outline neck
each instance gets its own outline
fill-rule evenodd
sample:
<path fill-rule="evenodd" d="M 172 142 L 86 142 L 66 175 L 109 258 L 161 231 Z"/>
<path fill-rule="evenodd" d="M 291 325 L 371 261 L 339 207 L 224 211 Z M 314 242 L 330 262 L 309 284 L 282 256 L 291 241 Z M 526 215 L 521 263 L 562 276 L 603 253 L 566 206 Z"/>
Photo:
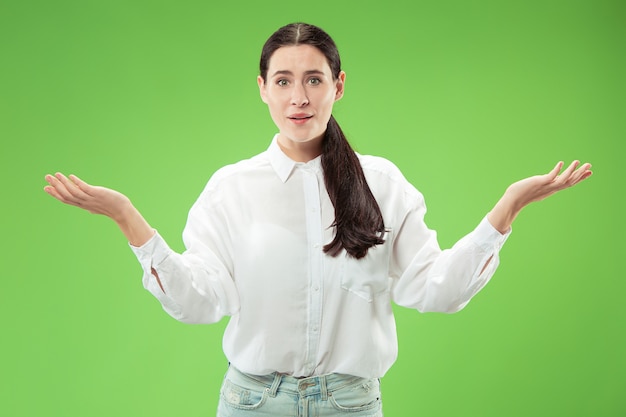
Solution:
<path fill-rule="evenodd" d="M 308 162 L 319 156 L 322 152 L 322 144 L 323 136 L 304 142 L 297 142 L 283 136 L 279 135 L 277 142 L 281 150 L 291 159 L 297 162 Z"/>

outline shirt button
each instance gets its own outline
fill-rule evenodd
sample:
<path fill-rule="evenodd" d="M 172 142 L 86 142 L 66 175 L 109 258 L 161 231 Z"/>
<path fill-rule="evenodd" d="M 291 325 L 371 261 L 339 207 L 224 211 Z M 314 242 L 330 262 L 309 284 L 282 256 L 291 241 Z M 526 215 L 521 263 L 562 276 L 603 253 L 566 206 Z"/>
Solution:
<path fill-rule="evenodd" d="M 313 285 L 313 290 L 316 291 L 320 290 L 319 289 L 319 286 L 315 285 L 314 287 Z"/>
<path fill-rule="evenodd" d="M 315 325 L 312 329 L 312 331 L 316 333 L 318 331 L 318 327 L 316 326 Z"/>

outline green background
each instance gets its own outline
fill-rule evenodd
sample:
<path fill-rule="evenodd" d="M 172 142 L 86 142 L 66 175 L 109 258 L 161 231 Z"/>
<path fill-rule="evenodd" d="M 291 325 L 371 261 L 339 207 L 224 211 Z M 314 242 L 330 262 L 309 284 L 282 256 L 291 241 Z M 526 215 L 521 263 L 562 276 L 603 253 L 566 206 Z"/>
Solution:
<path fill-rule="evenodd" d="M 215 169 L 265 150 L 275 130 L 255 83 L 262 42 L 280 25 L 302 20 L 324 27 L 338 42 L 347 75 L 346 94 L 334 110 L 337 118 L 358 152 L 384 156 L 394 161 L 427 198 L 427 223 L 439 232 L 440 244 L 446 248 L 476 225 L 513 180 L 549 171 L 558 160 L 581 159 L 593 163 L 595 175 L 583 184 L 527 208 L 514 224 L 514 231 L 501 254 L 501 266 L 491 283 L 462 311 L 454 315 L 422 314 L 397 307 L 400 357 L 382 381 L 385 416 L 626 416 L 625 274 L 619 263 L 624 251 L 622 144 L 626 125 L 626 2 L 605 0 L 571 1 L 344 1 L 280 2 L 0 0 L 0 123 L 2 184 L 0 317 L 2 329 L 0 413 L 5 416 L 213 416 L 226 363 L 220 348 L 225 321 L 211 326 L 184 325 L 171 319 L 141 286 L 141 269 L 116 226 L 108 219 L 62 205 L 43 193 L 44 174 L 61 171 L 126 193 L 175 249 L 183 250 L 180 236 L 188 210 Z"/>

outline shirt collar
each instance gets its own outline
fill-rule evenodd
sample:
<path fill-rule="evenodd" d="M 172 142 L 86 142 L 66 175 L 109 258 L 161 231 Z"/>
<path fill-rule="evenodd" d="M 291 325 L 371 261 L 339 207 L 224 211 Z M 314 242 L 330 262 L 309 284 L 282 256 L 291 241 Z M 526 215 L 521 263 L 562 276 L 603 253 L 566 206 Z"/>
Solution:
<path fill-rule="evenodd" d="M 278 134 L 276 134 L 273 139 L 267 151 L 271 165 L 283 183 L 286 182 L 296 166 L 304 166 L 312 168 L 316 170 L 321 170 L 321 156 L 318 157 L 306 163 L 297 162 L 288 157 L 280 148 L 277 142 Z"/>

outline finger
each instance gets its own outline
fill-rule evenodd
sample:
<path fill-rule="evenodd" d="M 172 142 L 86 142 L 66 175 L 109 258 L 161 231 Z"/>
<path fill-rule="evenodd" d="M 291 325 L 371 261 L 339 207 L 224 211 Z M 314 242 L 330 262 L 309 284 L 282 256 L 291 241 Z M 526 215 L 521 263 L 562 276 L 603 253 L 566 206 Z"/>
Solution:
<path fill-rule="evenodd" d="M 55 193 L 51 194 L 64 203 L 79 206 L 82 204 L 83 199 L 77 195 L 79 191 L 76 186 L 71 184 L 71 183 L 64 175 L 60 173 L 56 173 L 54 176 L 50 175 L 46 177 L 49 183 L 54 189 Z"/>
<path fill-rule="evenodd" d="M 44 187 L 44 191 L 53 197 L 62 202 L 65 202 L 63 198 L 58 193 L 54 187 L 50 185 Z"/>
<path fill-rule="evenodd" d="M 571 176 L 573 172 L 574 172 L 580 163 L 580 161 L 576 160 L 574 160 L 566 169 L 561 175 L 567 178 Z"/>
<path fill-rule="evenodd" d="M 572 185 L 574 185 L 578 183 L 592 175 L 591 166 L 591 164 L 587 163 L 586 163 L 576 170 L 572 177 Z"/>
<path fill-rule="evenodd" d="M 551 182 L 555 180 L 563 166 L 563 161 L 561 161 L 556 164 L 556 165 L 547 175 L 549 181 Z"/>
<path fill-rule="evenodd" d="M 46 180 L 50 185 L 44 187 L 44 191 L 56 199 L 66 204 L 70 204 L 75 205 L 71 200 L 67 198 L 68 195 L 65 190 L 63 184 L 60 183 L 58 179 L 51 175 L 46 175 Z"/>
<path fill-rule="evenodd" d="M 69 174 L 69 179 L 82 191 L 86 194 L 90 196 L 94 195 L 93 194 L 93 186 L 92 186 L 79 178 L 75 175 L 71 174 L 70 176 Z"/>
<path fill-rule="evenodd" d="M 577 160 L 575 160 L 560 174 L 556 180 L 557 184 L 561 187 L 567 187 L 573 185 L 572 182 L 577 166 L 581 163 Z"/>
<path fill-rule="evenodd" d="M 66 177 L 61 173 L 56 173 L 55 177 L 62 183 L 68 193 L 73 197 L 77 199 L 82 201 L 87 197 L 85 193 L 77 186 L 78 185 Z"/>
<path fill-rule="evenodd" d="M 44 189 L 52 194 L 53 196 L 58 197 L 64 201 L 71 196 L 67 191 L 63 183 L 55 176 L 51 175 L 47 175 L 46 180 L 50 185 Z"/>
<path fill-rule="evenodd" d="M 77 175 L 72 174 L 69 177 L 72 182 L 84 193 L 85 193 L 86 197 L 95 197 L 97 192 L 100 187 L 96 187 L 92 185 L 87 183 L 76 176 Z"/>
<path fill-rule="evenodd" d="M 590 165 L 586 164 L 580 167 L 579 167 L 572 172 L 570 173 L 568 178 L 566 178 L 566 183 L 569 187 L 577 183 L 584 174 Z"/>
<path fill-rule="evenodd" d="M 585 163 L 573 172 L 564 184 L 564 186 L 569 187 L 573 186 L 577 184 L 585 179 L 590 177 L 592 174 L 591 168 L 591 164 Z"/>

